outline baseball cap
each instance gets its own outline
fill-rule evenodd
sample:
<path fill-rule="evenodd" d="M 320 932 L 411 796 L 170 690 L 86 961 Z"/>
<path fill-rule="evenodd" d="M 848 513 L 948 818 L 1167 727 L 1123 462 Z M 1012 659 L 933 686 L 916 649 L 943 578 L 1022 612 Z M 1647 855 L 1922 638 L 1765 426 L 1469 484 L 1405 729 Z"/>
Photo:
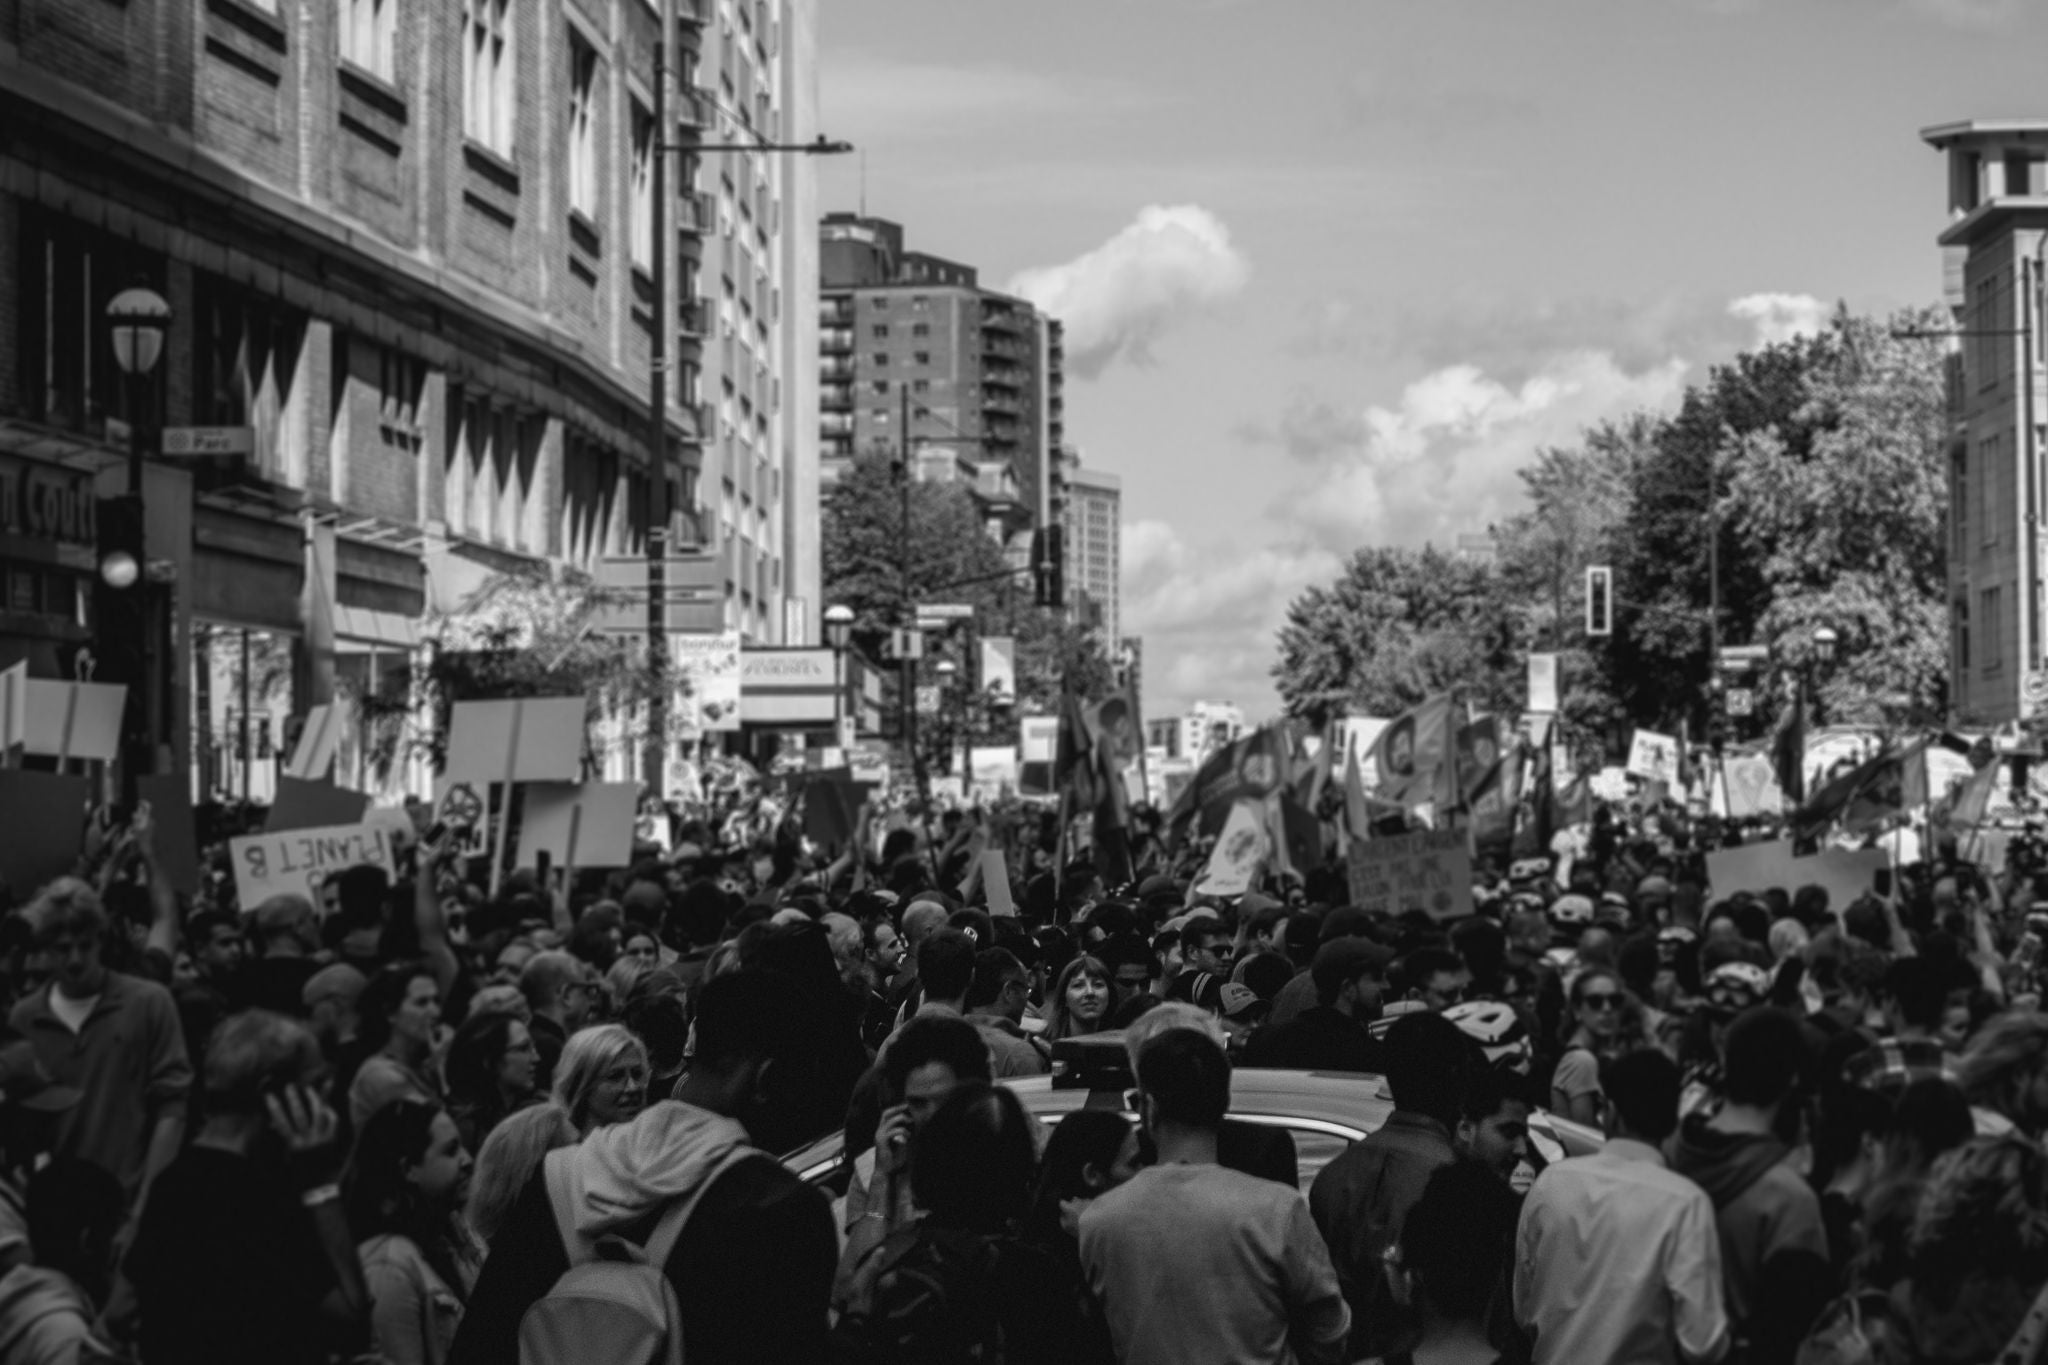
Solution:
<path fill-rule="evenodd" d="M 64 1112 L 76 1106 L 82 1098 L 82 1091 L 74 1087 L 57 1084 L 42 1065 L 31 1043 L 17 1035 L 9 1035 L 0 1044 L 0 1105 L 34 1112 L 53 1113 Z"/>
<path fill-rule="evenodd" d="M 1240 983 L 1223 979 L 1211 973 L 1204 972 L 1198 974 L 1190 993 L 1195 1004 L 1225 1018 L 1243 1020 L 1260 1009 L 1264 1004 L 1253 990 Z"/>
<path fill-rule="evenodd" d="M 1361 937 L 1346 936 L 1325 942 L 1317 951 L 1310 970 L 1319 995 L 1332 994 L 1366 971 L 1384 972 L 1395 956 L 1393 948 Z"/>
<path fill-rule="evenodd" d="M 1372 918 L 1365 909 L 1355 906 L 1342 906 L 1331 910 L 1323 917 L 1320 927 L 1320 937 L 1325 943 L 1341 937 L 1354 937 L 1365 933 L 1372 924 Z"/>

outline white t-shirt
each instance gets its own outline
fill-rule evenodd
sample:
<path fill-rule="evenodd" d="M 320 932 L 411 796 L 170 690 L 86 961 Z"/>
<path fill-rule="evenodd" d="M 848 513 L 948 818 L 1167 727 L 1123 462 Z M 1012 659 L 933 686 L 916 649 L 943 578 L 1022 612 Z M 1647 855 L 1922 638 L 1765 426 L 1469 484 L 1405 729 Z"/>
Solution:
<path fill-rule="evenodd" d="M 80 1034 L 84 1024 L 90 1017 L 100 998 L 99 994 L 75 1000 L 67 996 L 53 984 L 49 992 L 49 1005 L 54 1016 L 75 1035 Z"/>

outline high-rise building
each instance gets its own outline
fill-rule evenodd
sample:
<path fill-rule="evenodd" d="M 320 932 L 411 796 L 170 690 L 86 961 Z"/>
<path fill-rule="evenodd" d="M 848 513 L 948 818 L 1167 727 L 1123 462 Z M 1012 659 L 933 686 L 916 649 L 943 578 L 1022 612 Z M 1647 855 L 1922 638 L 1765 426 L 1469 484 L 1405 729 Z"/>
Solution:
<path fill-rule="evenodd" d="M 1181 716 L 1161 718 L 1147 723 L 1148 742 L 1164 751 L 1167 757 L 1198 762 L 1214 750 L 1242 737 L 1246 727 L 1242 709 L 1230 702 L 1196 701 Z"/>
<path fill-rule="evenodd" d="M 227 717 L 265 711 L 273 750 L 286 717 L 328 697 L 339 681 L 371 688 L 414 662 L 425 622 L 460 610 L 498 570 L 598 564 L 642 553 L 650 486 L 650 339 L 663 327 L 671 374 L 665 422 L 677 538 L 712 550 L 713 618 L 766 643 L 813 639 L 817 606 L 814 166 L 809 158 L 672 147 L 813 137 L 814 0 L 0 0 L 0 601 L 0 661 L 52 676 L 91 634 L 92 498 L 124 484 L 125 422 L 168 426 L 181 454 L 147 468 L 148 554 L 176 575 L 162 736 L 206 790 L 236 792 L 221 753 L 265 751 L 221 733 Z M 142 281 L 170 304 L 169 331 L 151 384 L 124 393 L 105 312 L 113 295 Z M 653 46 L 664 7 L 675 15 L 666 129 L 653 121 Z M 654 165 L 665 156 L 672 196 L 665 241 L 653 234 Z M 224 697 L 216 657 L 275 662 Z M 344 747 L 343 782 L 391 787 Z M 665 260 L 669 298 L 654 297 L 656 254 Z"/>
<path fill-rule="evenodd" d="M 1121 636 L 1120 599 L 1120 550 L 1121 484 L 1118 475 L 1085 466 L 1078 455 L 1067 451 L 1061 460 L 1064 509 L 1065 582 L 1074 621 L 1100 631 L 1106 654 L 1113 659 Z"/>
<path fill-rule="evenodd" d="M 901 453 L 907 444 L 917 478 L 962 482 L 974 496 L 991 535 L 1016 554 L 1028 549 L 1029 531 L 1048 523 L 1053 495 L 1052 457 L 1063 439 L 1063 350 L 1059 326 L 1022 300 L 981 287 L 976 268 L 905 248 L 903 228 L 884 219 L 832 212 L 820 224 L 821 417 L 823 478 L 828 485 L 858 452 Z"/>
<path fill-rule="evenodd" d="M 1923 130 L 1922 139 L 1947 155 L 1950 225 L 1942 232 L 1945 296 L 1957 329 L 1948 354 L 1950 437 L 1945 455 L 1950 482 L 1947 540 L 1950 704 L 1956 724 L 1990 726 L 2041 714 L 2048 699 L 2048 675 L 2043 675 L 2043 552 L 2039 529 L 2048 490 L 2039 471 L 2048 400 L 2041 387 L 2048 361 L 2042 313 L 2044 256 L 2048 256 L 2048 119 L 1957 122 Z"/>

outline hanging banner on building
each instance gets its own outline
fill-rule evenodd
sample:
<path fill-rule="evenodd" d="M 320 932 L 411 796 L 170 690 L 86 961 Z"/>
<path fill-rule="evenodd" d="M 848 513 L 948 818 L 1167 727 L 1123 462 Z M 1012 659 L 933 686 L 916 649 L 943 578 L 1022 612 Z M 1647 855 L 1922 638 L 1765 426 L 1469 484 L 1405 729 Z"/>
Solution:
<path fill-rule="evenodd" d="M 675 635 L 670 637 L 670 657 L 675 670 L 688 681 L 687 696 L 677 699 L 676 713 L 694 733 L 736 732 L 740 728 L 742 693 L 741 641 L 738 631 L 703 635 Z"/>
<path fill-rule="evenodd" d="M 1676 787 L 1679 780 L 1680 762 L 1679 742 L 1675 737 L 1645 730 L 1638 729 L 1634 733 L 1626 772 L 1638 777 Z"/>
<path fill-rule="evenodd" d="M 387 831 L 378 824 L 361 824 L 247 836 L 229 840 L 230 855 L 240 906 L 249 911 L 273 895 L 290 894 L 303 896 L 318 905 L 321 888 L 327 878 L 358 865 L 378 866 L 396 878 Z"/>
<path fill-rule="evenodd" d="M 1431 830 L 1397 836 L 1355 840 L 1349 845 L 1348 866 L 1352 902 L 1369 910 L 1381 910 L 1396 916 L 1419 908 L 1440 921 L 1473 914 L 1471 855 L 1465 831 Z"/>
<path fill-rule="evenodd" d="M 1533 654 L 1528 655 L 1528 712 L 1553 716 L 1559 709 L 1559 660 L 1556 654 Z"/>
<path fill-rule="evenodd" d="M 980 640 L 980 691 L 983 696 L 997 702 L 1006 703 L 1015 699 L 1016 693 L 1016 657 L 1015 640 L 1011 637 L 986 637 Z"/>

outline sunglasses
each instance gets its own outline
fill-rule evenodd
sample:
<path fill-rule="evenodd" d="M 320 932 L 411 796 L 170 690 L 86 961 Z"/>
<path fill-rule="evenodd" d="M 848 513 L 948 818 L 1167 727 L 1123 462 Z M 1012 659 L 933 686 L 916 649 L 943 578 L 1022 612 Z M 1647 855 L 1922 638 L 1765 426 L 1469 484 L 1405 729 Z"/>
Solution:
<path fill-rule="evenodd" d="M 1590 993 L 1582 997 L 1581 1005 L 1600 1011 L 1619 1009 L 1620 997 L 1617 993 L 1604 992 L 1602 993 Z"/>

